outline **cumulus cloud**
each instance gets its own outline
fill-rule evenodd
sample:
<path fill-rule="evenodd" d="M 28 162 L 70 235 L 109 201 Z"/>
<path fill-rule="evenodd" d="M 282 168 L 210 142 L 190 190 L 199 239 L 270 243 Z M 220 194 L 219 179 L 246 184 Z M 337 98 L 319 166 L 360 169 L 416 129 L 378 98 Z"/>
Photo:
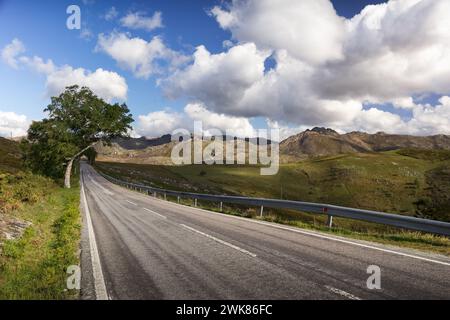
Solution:
<path fill-rule="evenodd" d="M 329 60 L 333 60 L 341 58 L 342 45 L 345 29 L 344 19 L 338 17 L 330 0 L 280 0 L 276 1 L 270 0 L 233 0 L 229 8 L 215 7 L 211 10 L 211 14 L 215 16 L 220 26 L 224 29 L 230 30 L 234 38 L 241 42 L 255 42 L 260 48 L 275 49 L 286 49 L 292 56 L 311 63 L 322 63 Z"/>
<path fill-rule="evenodd" d="M 447 94 L 450 90 L 450 20 L 448 14 L 450 10 L 450 2 L 445 0 L 402 0 L 366 7 L 362 12 L 346 22 L 347 35 L 344 44 L 344 59 L 330 63 L 325 67 L 317 70 L 314 81 L 318 88 L 321 95 L 338 99 L 351 97 L 358 99 L 391 101 L 402 97 L 406 97 L 427 92 L 433 92 L 439 94 Z"/>
<path fill-rule="evenodd" d="M 224 112 L 233 113 L 233 107 L 238 107 L 235 103 L 240 100 L 248 89 L 256 82 L 262 79 L 264 75 L 264 60 L 267 58 L 268 54 L 257 50 L 256 45 L 249 43 L 233 47 L 227 52 L 216 54 L 212 54 L 203 46 L 199 46 L 196 50 L 193 56 L 194 61 L 192 65 L 175 73 L 167 79 L 162 82 L 163 87 L 166 95 L 173 98 L 183 95 L 200 100 L 210 107 L 219 112 Z M 236 109 L 235 113 L 240 113 Z"/>
<path fill-rule="evenodd" d="M 54 72 L 47 74 L 47 83 L 46 81 L 47 92 L 49 96 L 57 95 L 63 91 L 64 91 L 65 87 L 75 84 L 88 87 L 99 96 L 108 101 L 115 99 L 123 101 L 126 100 L 128 87 L 124 78 L 117 74 L 117 73 L 99 68 L 92 72 L 83 68 L 74 68 L 65 64 L 64 66 L 60 67 Z"/>
<path fill-rule="evenodd" d="M 169 68 L 176 68 L 189 60 L 189 58 L 177 52 L 172 50 L 166 46 L 161 38 L 157 36 L 153 37 L 149 42 L 138 37 L 133 38 L 128 34 L 114 32 L 108 35 L 102 34 L 99 35 L 96 50 L 104 52 L 113 58 L 121 68 L 131 71 L 136 77 L 146 79 L 153 74 L 159 74 L 163 72 L 164 65 L 168 65 Z"/>
<path fill-rule="evenodd" d="M 420 134 L 447 133 L 448 108 L 443 102 L 435 106 L 417 104 L 413 98 L 431 93 L 446 97 L 450 91 L 450 2 L 446 0 L 402 0 L 367 6 L 357 15 L 350 19 L 338 16 L 329 0 L 234 0 L 213 8 L 210 13 L 217 21 L 220 27 L 230 31 L 234 42 L 227 42 L 229 47 L 224 52 L 212 54 L 203 46 L 199 46 L 193 56 L 193 63 L 179 70 L 161 82 L 166 96 L 174 98 L 183 96 L 204 104 L 211 111 L 239 117 L 266 117 L 275 122 L 289 123 L 291 127 L 314 126 L 327 126 L 342 130 L 382 131 Z M 269 71 L 263 68 L 269 56 L 275 63 Z M 399 116 L 397 109 L 405 109 L 411 118 Z M 395 106 L 388 110 L 380 106 L 386 104 Z"/>
<path fill-rule="evenodd" d="M 225 133 L 241 137 L 255 137 L 256 131 L 250 122 L 248 118 L 229 116 L 222 114 L 212 112 L 208 110 L 201 104 L 193 103 L 186 105 L 183 112 L 178 112 L 167 110 L 152 112 L 146 115 L 139 115 L 135 131 L 140 135 L 150 137 L 155 137 L 170 133 L 176 129 L 182 128 L 193 132 L 194 121 L 201 121 L 205 133 L 212 129 L 218 129 Z"/>
<path fill-rule="evenodd" d="M 14 38 L 12 42 L 4 47 L 1 53 L 2 60 L 7 64 L 12 67 L 17 69 L 18 67 L 17 60 L 17 56 L 18 56 L 24 52 L 25 52 L 25 47 L 22 42 L 18 39 Z"/>
<path fill-rule="evenodd" d="M 151 16 L 146 16 L 144 13 L 140 12 L 129 13 L 120 20 L 122 26 L 132 29 L 142 29 L 147 31 L 151 31 L 157 28 L 163 27 L 162 20 L 162 12 L 157 11 Z"/>
<path fill-rule="evenodd" d="M 87 86 L 99 96 L 108 101 L 116 99 L 122 101 L 126 100 L 128 87 L 125 79 L 117 73 L 99 68 L 92 72 L 92 71 L 82 68 L 75 68 L 69 65 L 57 66 L 49 58 L 46 62 L 43 58 L 36 56 L 31 57 L 23 55 L 19 56 L 17 54 L 13 57 L 16 65 L 21 65 L 46 76 L 46 90 L 48 96 L 57 95 L 64 91 L 65 87 L 76 84 L 80 86 Z M 13 40 L 11 44 L 6 46 L 3 52 L 12 45 L 17 45 L 18 42 Z M 23 50 L 19 52 L 24 53 Z"/>
<path fill-rule="evenodd" d="M 0 136 L 7 137 L 13 136 L 14 137 L 25 136 L 27 132 L 30 122 L 25 115 L 20 115 L 13 112 L 4 112 L 0 110 Z"/>
<path fill-rule="evenodd" d="M 184 128 L 183 118 L 181 114 L 179 113 L 168 110 L 162 110 L 149 113 L 146 115 L 139 115 L 137 125 L 135 128 L 136 133 L 143 136 L 152 137 L 158 137 L 165 134 L 170 134 L 174 129 L 179 128 Z"/>

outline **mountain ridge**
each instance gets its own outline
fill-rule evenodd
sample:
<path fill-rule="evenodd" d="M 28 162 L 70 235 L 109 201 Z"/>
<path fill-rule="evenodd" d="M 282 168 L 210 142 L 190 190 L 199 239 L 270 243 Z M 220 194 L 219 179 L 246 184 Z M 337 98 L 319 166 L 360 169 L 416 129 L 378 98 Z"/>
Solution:
<path fill-rule="evenodd" d="M 291 136 L 280 142 L 280 154 L 285 162 L 295 161 L 299 159 L 318 156 L 327 156 L 348 153 L 380 152 L 408 148 L 413 148 L 429 150 L 450 150 L 450 136 L 444 135 L 420 136 L 391 134 L 380 132 L 373 134 L 357 131 L 341 134 L 331 128 L 315 127 Z M 101 145 L 96 147 L 99 161 L 108 161 L 131 162 L 153 164 L 170 164 L 170 153 L 175 142 L 171 142 L 171 135 L 167 134 L 157 138 L 120 138 L 112 141 L 111 145 Z M 245 139 L 246 143 L 251 142 L 255 143 L 255 139 Z"/>

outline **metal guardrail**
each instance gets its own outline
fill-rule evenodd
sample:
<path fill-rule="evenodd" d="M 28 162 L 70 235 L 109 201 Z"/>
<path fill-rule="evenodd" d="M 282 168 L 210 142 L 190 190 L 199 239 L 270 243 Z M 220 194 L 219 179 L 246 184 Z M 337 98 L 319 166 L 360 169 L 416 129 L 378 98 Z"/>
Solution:
<path fill-rule="evenodd" d="M 166 200 L 166 196 L 176 196 L 179 202 L 181 198 L 189 198 L 194 199 L 195 206 L 197 206 L 197 200 L 205 200 L 220 203 L 220 209 L 222 212 L 223 203 L 228 203 L 260 207 L 260 215 L 263 215 L 264 208 L 273 208 L 290 209 L 304 212 L 313 213 L 324 214 L 328 215 L 328 226 L 332 227 L 332 217 L 339 217 L 364 221 L 392 226 L 401 228 L 448 236 L 450 236 L 450 223 L 439 221 L 374 211 L 351 208 L 325 204 L 285 200 L 233 196 L 204 194 L 169 190 L 121 181 L 103 173 L 99 172 L 104 178 L 116 184 L 136 190 L 144 191 L 148 194 L 152 193 L 155 195 L 162 194 Z"/>

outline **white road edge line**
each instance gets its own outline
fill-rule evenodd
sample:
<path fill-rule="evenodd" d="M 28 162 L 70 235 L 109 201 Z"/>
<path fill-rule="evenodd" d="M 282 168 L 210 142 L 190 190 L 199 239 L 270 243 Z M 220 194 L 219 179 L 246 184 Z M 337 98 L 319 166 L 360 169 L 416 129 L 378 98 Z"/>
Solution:
<path fill-rule="evenodd" d="M 137 204 L 131 201 L 127 200 L 124 200 L 127 202 L 135 206 L 137 206 Z"/>
<path fill-rule="evenodd" d="M 348 244 L 361 247 L 379 251 L 392 254 L 425 261 L 442 265 L 446 266 L 450 266 L 450 263 L 423 257 L 415 255 L 377 247 L 334 237 L 312 232 L 305 231 L 301 229 L 295 229 L 274 224 L 255 220 L 253 219 L 246 218 L 229 215 L 192 207 L 180 204 L 170 203 L 176 206 L 181 206 L 192 209 L 194 211 L 202 211 L 208 213 L 210 213 L 224 217 L 246 221 L 267 226 L 280 229 L 282 230 L 286 230 L 298 233 L 315 237 L 334 241 Z M 155 199 L 162 201 L 166 202 L 166 201 L 159 199 Z"/>
<path fill-rule="evenodd" d="M 84 182 L 82 182 L 81 187 L 82 198 L 86 217 L 86 222 L 88 230 L 90 251 L 91 261 L 93 270 L 94 284 L 95 292 L 97 300 L 109 300 L 108 296 L 105 282 L 102 270 L 96 241 L 89 209 L 84 188 Z"/>
<path fill-rule="evenodd" d="M 330 291 L 334 293 L 338 294 L 351 300 L 360 300 L 362 299 L 345 291 L 335 288 L 331 286 L 326 285 L 325 288 L 326 288 Z"/>
<path fill-rule="evenodd" d="M 217 238 L 211 235 L 207 234 L 195 229 L 183 224 L 179 224 L 183 227 L 189 230 L 204 236 L 215 241 L 224 245 L 230 247 L 243 253 L 249 255 L 253 257 L 257 257 L 257 255 L 246 250 L 223 240 Z"/>
<path fill-rule="evenodd" d="M 145 210 L 160 217 L 164 219 L 167 219 L 167 217 L 160 214 L 152 210 L 146 208 L 142 208 Z"/>

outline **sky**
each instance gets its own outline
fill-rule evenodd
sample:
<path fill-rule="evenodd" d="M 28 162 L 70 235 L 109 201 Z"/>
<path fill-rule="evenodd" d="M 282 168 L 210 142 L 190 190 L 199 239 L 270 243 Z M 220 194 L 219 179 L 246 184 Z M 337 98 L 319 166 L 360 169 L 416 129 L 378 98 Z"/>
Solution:
<path fill-rule="evenodd" d="M 450 134 L 450 0 L 392 0 L 388 1 L 364 0 L 181 0 L 117 1 L 95 0 L 70 1 L 58 0 L 0 0 L 0 136 L 24 136 L 31 121 L 39 121 L 46 116 L 43 110 L 49 103 L 50 97 L 60 94 L 66 86 L 76 84 L 89 87 L 99 96 L 111 103 L 126 102 L 135 118 L 131 135 L 154 137 L 171 132 L 178 128 L 192 129 L 194 121 L 202 121 L 204 131 L 215 128 L 238 135 L 253 136 L 258 128 L 279 128 L 283 138 L 314 126 L 330 127 L 340 132 L 359 131 L 422 135 Z M 66 23 L 71 14 L 66 11 L 71 4 L 80 7 L 80 29 L 69 29 Z"/>

